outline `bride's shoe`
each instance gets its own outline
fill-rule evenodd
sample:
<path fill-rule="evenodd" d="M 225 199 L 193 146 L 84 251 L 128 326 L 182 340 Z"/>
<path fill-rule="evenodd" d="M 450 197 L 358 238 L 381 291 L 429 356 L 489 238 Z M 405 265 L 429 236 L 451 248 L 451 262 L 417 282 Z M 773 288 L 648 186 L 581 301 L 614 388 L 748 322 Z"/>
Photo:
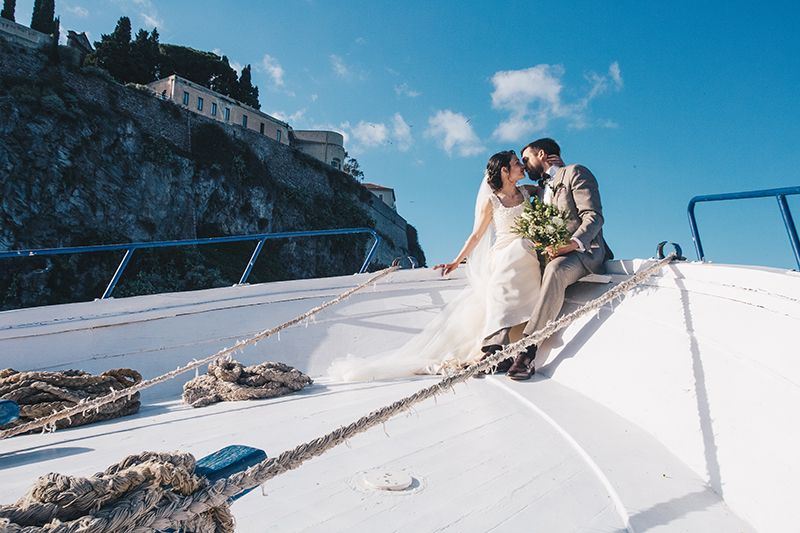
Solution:
<path fill-rule="evenodd" d="M 511 357 L 506 359 L 501 361 L 494 367 L 490 367 L 473 375 L 476 378 L 482 378 L 493 373 L 506 373 L 511 366 L 513 361 Z M 485 360 L 492 356 L 504 348 L 502 345 L 494 344 L 492 345 L 485 346 L 480 349 L 485 354 L 481 357 L 481 361 Z"/>
<path fill-rule="evenodd" d="M 529 380 L 535 371 L 534 361 L 537 349 L 536 345 L 530 345 L 525 351 L 521 353 L 515 358 L 511 368 L 509 368 L 507 373 L 508 377 L 514 380 Z"/>

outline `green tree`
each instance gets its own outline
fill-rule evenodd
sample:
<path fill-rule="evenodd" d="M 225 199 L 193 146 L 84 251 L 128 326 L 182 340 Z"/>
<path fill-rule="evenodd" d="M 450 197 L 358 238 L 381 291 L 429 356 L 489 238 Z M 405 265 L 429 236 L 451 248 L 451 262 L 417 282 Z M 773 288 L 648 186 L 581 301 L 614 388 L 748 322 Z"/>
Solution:
<path fill-rule="evenodd" d="M 235 96 L 239 101 L 256 109 L 260 109 L 259 96 L 259 92 L 257 87 L 253 86 L 251 74 L 251 65 L 249 64 L 243 68 L 239 78 L 237 94 Z"/>
<path fill-rule="evenodd" d="M 106 70 L 117 80 L 121 82 L 131 81 L 130 76 L 133 70 L 131 59 L 131 24 L 129 18 L 123 16 L 118 21 L 113 33 L 109 35 L 101 35 L 101 40 L 95 43 L 95 52 L 88 57 L 86 62 L 100 67 Z"/>
<path fill-rule="evenodd" d="M 47 34 L 52 34 L 54 30 L 55 0 L 34 0 L 33 12 L 30 27 L 35 30 Z"/>
<path fill-rule="evenodd" d="M 212 53 L 195 50 L 191 48 L 166 44 L 160 46 L 161 54 L 160 77 L 176 74 L 222 94 L 236 98 L 235 94 L 238 94 L 238 81 L 236 72 L 230 66 L 227 57 L 221 57 Z"/>
<path fill-rule="evenodd" d="M 227 56 L 223 55 L 221 59 L 221 67 L 217 73 L 212 77 L 210 87 L 213 90 L 222 94 L 230 96 L 234 98 L 238 97 L 238 91 L 239 87 L 238 82 L 238 78 L 235 70 L 231 68 Z"/>
<path fill-rule="evenodd" d="M 144 84 L 157 80 L 160 72 L 161 54 L 159 48 L 157 28 L 150 35 L 146 30 L 140 29 L 137 34 L 130 47 L 130 59 L 131 69 L 127 76 L 127 81 Z"/>
<path fill-rule="evenodd" d="M 55 65 L 60 62 L 59 46 L 60 32 L 60 18 L 56 17 L 53 23 L 53 27 L 52 38 L 49 53 L 49 59 L 50 63 Z"/>
<path fill-rule="evenodd" d="M 4 18 L 11 21 L 15 21 L 15 14 L 16 0 L 4 0 L 3 9 L 0 13 L 0 17 Z"/>
<path fill-rule="evenodd" d="M 364 172 L 361 170 L 359 162 L 354 158 L 350 157 L 349 154 L 345 153 L 345 159 L 344 163 L 342 167 L 342 171 L 348 174 L 359 181 L 363 182 L 364 176 Z"/>

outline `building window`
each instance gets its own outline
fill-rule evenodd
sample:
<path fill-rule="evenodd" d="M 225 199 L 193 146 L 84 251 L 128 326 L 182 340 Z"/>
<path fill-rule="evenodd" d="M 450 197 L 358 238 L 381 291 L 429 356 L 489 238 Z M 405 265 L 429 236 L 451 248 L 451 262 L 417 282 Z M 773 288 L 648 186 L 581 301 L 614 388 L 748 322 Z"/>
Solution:
<path fill-rule="evenodd" d="M 276 138 L 279 143 L 281 140 L 281 135 L 282 133 L 280 129 L 277 129 L 276 132 Z"/>
<path fill-rule="evenodd" d="M 341 169 L 341 162 L 339 158 L 333 158 L 331 161 L 331 166 L 337 169 Z"/>
<path fill-rule="evenodd" d="M 224 110 L 224 119 L 225 121 L 229 121 L 230 119 L 230 108 L 226 107 Z"/>
<path fill-rule="evenodd" d="M 242 126 L 246 128 L 247 126 L 248 119 L 247 115 L 243 115 L 242 118 Z"/>
<path fill-rule="evenodd" d="M 265 125 L 262 121 L 260 124 L 260 133 L 263 134 L 264 134 L 265 130 Z"/>
<path fill-rule="evenodd" d="M 190 96 L 188 92 L 184 91 L 183 96 L 183 105 L 189 106 L 189 96 Z"/>
<path fill-rule="evenodd" d="M 216 116 L 217 114 L 217 103 L 213 102 L 212 101 L 211 114 L 212 116 Z"/>
<path fill-rule="evenodd" d="M 204 101 L 202 97 L 198 97 L 197 102 L 197 110 L 202 112 L 203 111 Z"/>

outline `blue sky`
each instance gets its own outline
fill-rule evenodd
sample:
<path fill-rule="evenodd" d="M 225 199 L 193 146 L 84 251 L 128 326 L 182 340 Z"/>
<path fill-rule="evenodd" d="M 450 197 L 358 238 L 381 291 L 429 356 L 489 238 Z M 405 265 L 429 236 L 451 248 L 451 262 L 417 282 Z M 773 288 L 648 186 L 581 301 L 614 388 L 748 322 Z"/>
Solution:
<path fill-rule="evenodd" d="M 537 137 L 552 136 L 561 143 L 565 161 L 586 164 L 599 179 L 606 220 L 605 235 L 617 257 L 650 257 L 660 240 L 678 241 L 694 259 L 685 206 L 693 195 L 799 185 L 800 154 L 795 145 L 800 136 L 800 39 L 797 35 L 798 8 L 790 2 L 690 2 L 606 1 L 516 2 L 250 1 L 56 0 L 63 28 L 89 32 L 92 41 L 111 31 L 120 15 L 130 16 L 134 29 L 158 27 L 162 41 L 226 54 L 234 64 L 252 64 L 263 110 L 287 120 L 294 128 L 333 128 L 346 134 L 346 149 L 359 160 L 368 180 L 395 188 L 399 212 L 417 227 L 430 264 L 451 260 L 471 229 L 474 196 L 489 156 L 498 150 L 520 147 Z M 795 268 L 775 199 L 700 205 L 698 215 L 707 257 L 718 262 L 752 263 Z M 17 0 L 17 21 L 29 24 L 32 0 Z M 795 216 L 800 221 L 800 197 L 789 198 Z"/>

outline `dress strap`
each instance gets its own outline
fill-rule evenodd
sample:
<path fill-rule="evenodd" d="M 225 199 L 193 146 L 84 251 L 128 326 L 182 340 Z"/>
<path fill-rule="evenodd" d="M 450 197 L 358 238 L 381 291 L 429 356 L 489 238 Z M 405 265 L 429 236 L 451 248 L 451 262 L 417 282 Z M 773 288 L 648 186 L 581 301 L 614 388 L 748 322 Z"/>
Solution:
<path fill-rule="evenodd" d="M 489 193 L 489 198 L 493 208 L 498 209 L 496 208 L 502 207 L 502 202 L 501 204 L 500 200 L 494 192 Z"/>
<path fill-rule="evenodd" d="M 527 190 L 527 187 L 523 186 L 519 188 L 521 192 L 525 201 L 528 202 L 530 201 L 530 196 Z"/>

